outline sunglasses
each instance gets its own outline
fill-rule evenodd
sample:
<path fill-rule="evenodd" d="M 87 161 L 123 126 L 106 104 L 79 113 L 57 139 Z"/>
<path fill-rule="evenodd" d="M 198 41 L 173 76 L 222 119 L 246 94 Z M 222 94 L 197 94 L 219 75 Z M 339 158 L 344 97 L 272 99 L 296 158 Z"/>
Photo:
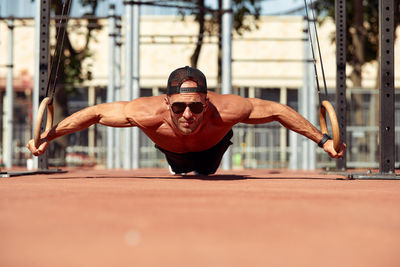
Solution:
<path fill-rule="evenodd" d="M 175 102 L 171 104 L 172 111 L 176 114 L 179 114 L 184 112 L 187 106 L 188 108 L 189 106 L 190 111 L 195 114 L 199 114 L 200 113 L 204 110 L 204 106 L 203 103 L 199 102 L 191 102 L 187 104 L 188 103 L 182 102 Z"/>

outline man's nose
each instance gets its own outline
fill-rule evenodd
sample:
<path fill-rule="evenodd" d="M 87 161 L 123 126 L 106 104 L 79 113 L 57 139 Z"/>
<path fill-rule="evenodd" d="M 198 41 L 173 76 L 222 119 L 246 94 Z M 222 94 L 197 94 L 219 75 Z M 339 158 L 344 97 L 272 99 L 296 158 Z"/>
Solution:
<path fill-rule="evenodd" d="M 193 115 L 189 107 L 190 106 L 186 106 L 185 111 L 184 109 L 183 117 L 186 118 L 191 118 Z"/>

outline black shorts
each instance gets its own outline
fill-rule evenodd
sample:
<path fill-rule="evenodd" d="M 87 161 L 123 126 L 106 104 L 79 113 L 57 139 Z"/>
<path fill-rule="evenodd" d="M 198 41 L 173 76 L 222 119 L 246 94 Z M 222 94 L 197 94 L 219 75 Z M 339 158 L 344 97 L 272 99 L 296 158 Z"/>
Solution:
<path fill-rule="evenodd" d="M 209 149 L 202 151 L 197 152 L 179 153 L 171 152 L 164 149 L 156 145 L 154 146 L 165 154 L 167 160 L 172 169 L 176 173 L 187 173 L 193 171 L 203 175 L 214 174 L 218 168 L 224 154 L 228 148 L 232 143 L 230 140 L 233 136 L 233 132 L 234 131 L 230 130 L 221 141 L 214 146 Z"/>

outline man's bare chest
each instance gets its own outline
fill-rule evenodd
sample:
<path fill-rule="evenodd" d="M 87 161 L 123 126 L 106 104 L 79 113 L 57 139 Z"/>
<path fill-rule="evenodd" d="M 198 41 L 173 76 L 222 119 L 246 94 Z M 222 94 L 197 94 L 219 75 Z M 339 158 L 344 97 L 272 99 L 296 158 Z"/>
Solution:
<path fill-rule="evenodd" d="M 231 127 L 224 127 L 210 125 L 201 129 L 197 132 L 192 134 L 184 135 L 178 133 L 169 127 L 161 127 L 155 131 L 144 130 L 147 136 L 157 145 L 166 150 L 177 153 L 185 153 L 190 152 L 203 151 L 208 149 L 214 146 L 222 140 L 224 136 L 228 133 Z"/>

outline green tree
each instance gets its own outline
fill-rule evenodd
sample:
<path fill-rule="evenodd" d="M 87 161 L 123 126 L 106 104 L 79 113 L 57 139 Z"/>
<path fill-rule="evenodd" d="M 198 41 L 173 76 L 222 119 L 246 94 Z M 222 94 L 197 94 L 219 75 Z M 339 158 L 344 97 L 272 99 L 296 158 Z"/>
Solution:
<path fill-rule="evenodd" d="M 195 17 L 195 21 L 199 24 L 197 42 L 190 60 L 193 67 L 197 67 L 198 60 L 200 55 L 204 37 L 206 35 L 214 35 L 218 36 L 218 56 L 217 60 L 218 66 L 218 88 L 220 88 L 221 81 L 222 45 L 221 41 L 222 31 L 222 15 L 224 11 L 222 9 L 222 0 L 218 0 L 218 8 L 216 11 L 212 11 L 211 7 L 206 6 L 204 0 L 181 0 L 181 3 L 189 3 L 198 8 L 192 9 L 189 13 Z M 258 26 L 257 23 L 259 19 L 261 10 L 261 0 L 233 0 L 232 4 L 233 14 L 233 29 L 235 33 L 240 35 L 247 31 L 255 30 Z M 187 12 L 180 13 L 184 16 Z"/>

